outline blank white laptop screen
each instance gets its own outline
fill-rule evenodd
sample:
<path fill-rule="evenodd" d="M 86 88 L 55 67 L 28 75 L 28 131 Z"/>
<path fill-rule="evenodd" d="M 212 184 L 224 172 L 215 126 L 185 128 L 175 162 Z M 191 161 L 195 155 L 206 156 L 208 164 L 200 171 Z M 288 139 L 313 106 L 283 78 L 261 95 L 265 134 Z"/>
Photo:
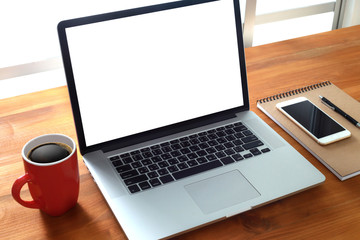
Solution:
<path fill-rule="evenodd" d="M 68 28 L 66 32 L 86 143 L 88 146 L 172 124 L 243 105 L 241 79 L 234 14 L 232 1 L 218 1 L 210 3 L 162 11 L 158 12 Z"/>

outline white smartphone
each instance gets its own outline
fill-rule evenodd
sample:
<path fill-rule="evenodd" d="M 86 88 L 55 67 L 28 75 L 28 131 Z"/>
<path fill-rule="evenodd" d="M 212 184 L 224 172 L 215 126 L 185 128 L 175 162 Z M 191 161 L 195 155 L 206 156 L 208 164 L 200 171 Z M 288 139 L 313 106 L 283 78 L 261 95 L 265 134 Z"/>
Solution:
<path fill-rule="evenodd" d="M 350 137 L 351 133 L 328 115 L 320 109 L 314 105 L 311 101 L 304 97 L 301 97 L 278 103 L 276 106 L 281 112 L 296 124 L 309 135 L 318 143 L 322 145 L 325 145 Z"/>

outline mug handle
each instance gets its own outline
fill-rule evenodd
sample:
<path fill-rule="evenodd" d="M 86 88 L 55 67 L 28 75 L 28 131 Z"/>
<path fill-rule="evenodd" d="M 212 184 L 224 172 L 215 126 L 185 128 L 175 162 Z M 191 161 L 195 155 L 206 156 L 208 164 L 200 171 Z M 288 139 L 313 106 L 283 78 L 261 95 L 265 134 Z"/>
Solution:
<path fill-rule="evenodd" d="M 25 173 L 25 174 L 17 179 L 14 183 L 12 187 L 12 195 L 13 197 L 17 202 L 25 207 L 31 208 L 35 208 L 39 209 L 40 208 L 40 204 L 34 201 L 26 201 L 22 200 L 20 196 L 20 192 L 24 184 L 25 184 L 31 181 L 31 178 L 29 174 L 27 173 Z"/>

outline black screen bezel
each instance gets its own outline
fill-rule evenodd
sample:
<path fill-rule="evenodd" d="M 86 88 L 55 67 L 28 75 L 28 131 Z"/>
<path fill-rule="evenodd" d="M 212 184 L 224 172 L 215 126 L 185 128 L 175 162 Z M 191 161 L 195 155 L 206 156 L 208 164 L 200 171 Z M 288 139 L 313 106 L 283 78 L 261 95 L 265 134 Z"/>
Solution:
<path fill-rule="evenodd" d="M 186 0 L 161 4 L 138 8 L 85 17 L 63 21 L 58 24 L 58 33 L 65 72 L 72 109 L 80 151 L 82 155 L 97 150 L 109 151 L 115 149 L 124 147 L 162 137 L 223 120 L 234 117 L 236 113 L 243 111 L 249 110 L 249 101 L 245 60 L 245 55 L 243 42 L 242 27 L 239 2 L 238 0 L 233 0 L 234 8 L 234 13 L 237 31 L 238 48 L 241 76 L 242 90 L 244 105 L 193 119 L 177 123 L 151 130 L 101 143 L 95 145 L 87 146 L 86 143 L 80 110 L 77 95 L 76 88 L 66 34 L 66 29 L 73 27 L 111 20 L 138 15 L 184 7 L 216 1 L 217 0 Z"/>

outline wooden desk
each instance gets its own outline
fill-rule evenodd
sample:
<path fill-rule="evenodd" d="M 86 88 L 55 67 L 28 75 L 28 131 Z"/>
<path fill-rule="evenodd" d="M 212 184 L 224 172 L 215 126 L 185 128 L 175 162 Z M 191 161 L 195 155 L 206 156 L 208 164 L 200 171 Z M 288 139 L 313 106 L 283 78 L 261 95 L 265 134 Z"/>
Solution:
<path fill-rule="evenodd" d="M 360 26 L 349 28 L 297 39 L 246 49 L 251 108 L 325 175 L 327 179 L 323 185 L 301 193 L 228 219 L 182 235 L 174 239 L 286 239 L 356 239 L 360 237 L 360 176 L 341 182 L 311 155 L 273 122 L 256 108 L 256 100 L 276 93 L 326 80 L 330 80 L 354 98 L 360 101 Z M 24 172 L 20 154 L 22 147 L 28 140 L 41 134 L 59 132 L 76 139 L 75 131 L 66 87 L 53 89 L 2 100 L 0 100 L 0 215 L 0 239 L 127 239 L 83 163 L 80 160 L 81 188 L 78 206 L 61 217 L 50 217 L 37 210 L 24 208 L 13 200 L 10 191 L 13 181 Z M 28 190 L 23 190 L 24 198 L 29 198 Z"/>

